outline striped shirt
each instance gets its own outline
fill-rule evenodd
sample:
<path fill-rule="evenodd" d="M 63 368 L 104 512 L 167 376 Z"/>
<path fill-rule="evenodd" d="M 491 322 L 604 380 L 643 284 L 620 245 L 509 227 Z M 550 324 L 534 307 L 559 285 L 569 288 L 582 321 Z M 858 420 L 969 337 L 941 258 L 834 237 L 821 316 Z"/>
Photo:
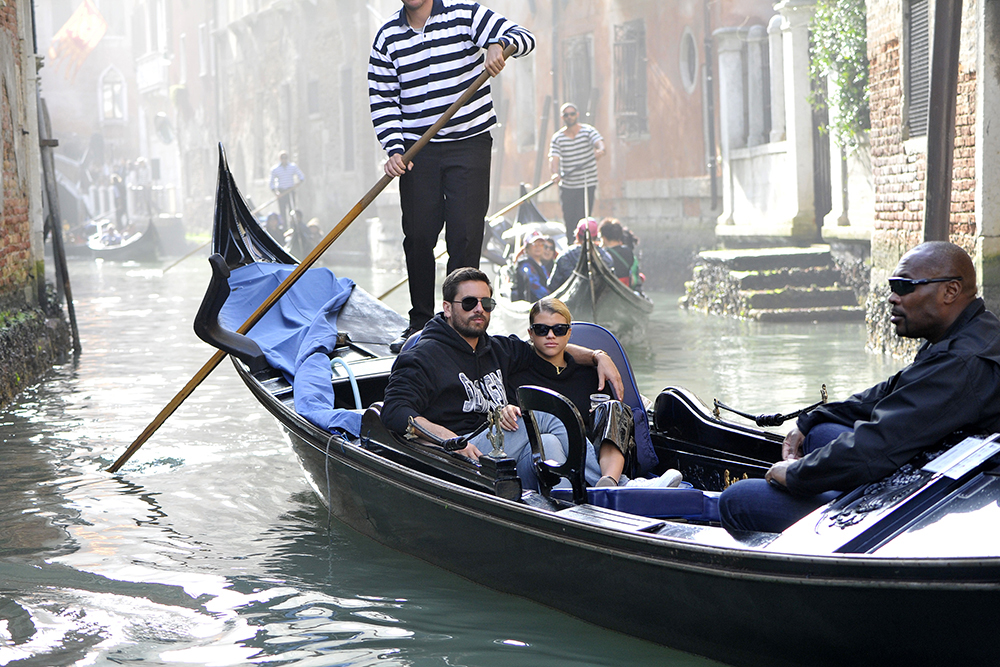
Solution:
<path fill-rule="evenodd" d="M 596 185 L 598 174 L 595 150 L 597 143 L 602 141 L 602 137 L 594 127 L 580 122 L 580 128 L 575 137 L 570 137 L 565 134 L 565 127 L 554 133 L 551 142 L 549 156 L 559 158 L 561 180 L 560 187 L 570 189 L 579 189 Z"/>
<path fill-rule="evenodd" d="M 271 169 L 271 176 L 269 184 L 271 190 L 277 189 L 283 191 L 292 188 L 296 183 L 296 176 L 299 182 L 305 181 L 305 176 L 295 163 L 290 162 L 286 166 L 279 163 Z"/>
<path fill-rule="evenodd" d="M 372 119 L 378 139 L 389 155 L 404 152 L 404 141 L 415 142 L 464 93 L 483 70 L 484 56 L 482 49 L 494 43 L 516 45 L 515 56 L 525 55 L 534 49 L 535 41 L 530 32 L 477 3 L 460 0 L 433 0 L 433 8 L 421 32 L 408 25 L 404 8 L 378 31 L 371 52 L 368 71 L 369 90 Z M 439 132 L 433 141 L 454 141 L 482 134 L 494 125 L 496 121 L 488 81 Z"/>

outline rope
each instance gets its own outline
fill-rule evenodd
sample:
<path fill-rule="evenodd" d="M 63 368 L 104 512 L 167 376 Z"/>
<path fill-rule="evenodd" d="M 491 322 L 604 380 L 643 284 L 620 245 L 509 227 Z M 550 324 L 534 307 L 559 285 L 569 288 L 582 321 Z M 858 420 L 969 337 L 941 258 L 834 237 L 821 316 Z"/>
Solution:
<path fill-rule="evenodd" d="M 812 410 L 826 403 L 828 398 L 826 386 L 824 383 L 821 388 L 821 400 L 816 403 L 788 414 L 779 414 L 781 413 L 753 415 L 728 406 L 714 398 L 714 409 L 713 414 L 715 418 L 720 419 L 720 409 L 730 412 L 747 419 L 754 421 L 758 427 L 773 427 L 782 425 L 785 421 L 795 418 Z"/>

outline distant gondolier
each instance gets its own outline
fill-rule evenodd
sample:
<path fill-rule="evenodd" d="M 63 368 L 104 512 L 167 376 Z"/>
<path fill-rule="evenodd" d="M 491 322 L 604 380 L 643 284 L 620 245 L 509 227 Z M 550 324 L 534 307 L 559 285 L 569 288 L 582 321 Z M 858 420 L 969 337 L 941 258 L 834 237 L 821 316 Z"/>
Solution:
<path fill-rule="evenodd" d="M 598 174 L 596 161 L 605 154 L 603 138 L 593 126 L 579 122 L 579 112 L 574 104 L 568 103 L 561 106 L 561 114 L 565 125 L 554 134 L 551 140 L 549 156 L 551 173 L 559 180 L 560 195 L 567 238 L 572 238 L 578 223 L 589 211 L 592 216 Z"/>
<path fill-rule="evenodd" d="M 269 188 L 276 194 L 282 223 L 287 227 L 289 223 L 289 211 L 294 208 L 293 189 L 300 183 L 305 182 L 305 176 L 299 167 L 294 163 L 289 161 L 289 154 L 283 150 L 279 156 L 279 163 L 272 168 L 270 177 Z"/>
<path fill-rule="evenodd" d="M 460 267 L 478 267 L 488 203 L 492 140 L 489 130 L 496 122 L 488 83 L 473 97 L 407 166 L 401 157 L 484 70 L 496 77 L 504 66 L 503 50 L 508 44 L 516 45 L 515 57 L 525 55 L 535 47 L 534 37 L 527 30 L 475 2 L 452 0 L 402 0 L 404 7 L 378 30 L 371 52 L 368 73 L 371 113 L 376 135 L 389 157 L 383 169 L 388 176 L 399 177 L 403 235 L 411 303 L 408 326 L 390 347 L 397 353 L 409 335 L 421 329 L 434 315 L 435 272 L 434 247 L 441 230 L 447 222 L 448 273 Z"/>

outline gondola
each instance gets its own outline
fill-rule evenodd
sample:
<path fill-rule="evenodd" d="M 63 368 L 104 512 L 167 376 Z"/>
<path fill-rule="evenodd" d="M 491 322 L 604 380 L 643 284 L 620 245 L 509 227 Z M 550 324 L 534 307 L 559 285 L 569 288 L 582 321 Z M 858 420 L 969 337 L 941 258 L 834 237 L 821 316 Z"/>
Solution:
<path fill-rule="evenodd" d="M 900 479 L 856 490 L 780 534 L 751 534 L 734 539 L 711 518 L 710 499 L 730 481 L 760 475 L 780 456 L 780 437 L 721 419 L 683 388 L 665 388 L 647 414 L 659 471 L 678 467 L 693 487 L 627 495 L 628 488 L 590 491 L 576 499 L 524 489 L 498 465 L 478 465 L 433 446 L 401 439 L 384 428 L 377 412 L 393 359 L 387 347 L 402 318 L 356 286 L 350 291 L 325 342 L 315 346 L 330 388 L 329 406 L 358 429 L 354 433 L 317 426 L 319 420 L 298 414 L 291 379 L 265 351 L 267 315 L 246 337 L 233 332 L 241 313 L 231 310 L 234 300 L 248 301 L 247 278 L 287 269 L 293 261 L 253 220 L 221 156 L 210 284 L 194 327 L 200 337 L 231 355 L 237 373 L 255 398 L 275 417 L 318 496 L 340 521 L 375 540 L 491 588 L 530 599 L 607 628 L 735 665 L 834 665 L 993 664 L 996 653 L 989 640 L 1000 621 L 1000 558 L 996 514 L 999 483 L 992 439 L 966 439 L 929 463 L 916 462 Z M 303 306 L 295 286 L 283 297 Z M 330 322 L 331 315 L 315 319 L 308 329 Z M 701 507 L 689 507 L 692 496 L 704 501 Z"/>
<path fill-rule="evenodd" d="M 652 300 L 647 296 L 630 288 L 617 279 L 613 271 L 602 262 L 588 234 L 584 241 L 584 249 L 573 272 L 567 280 L 550 294 L 567 304 L 576 319 L 599 323 L 627 342 L 638 339 L 643 335 L 646 323 L 654 308 Z M 497 308 L 505 324 L 520 330 L 528 319 L 528 313 L 532 304 L 528 301 L 512 300 L 512 284 L 510 267 L 506 264 L 497 268 Z M 531 222 L 522 226 L 526 233 L 536 228 Z"/>
<path fill-rule="evenodd" d="M 108 244 L 102 241 L 99 233 L 90 239 L 87 244 L 92 257 L 108 261 L 118 261 L 153 262 L 158 260 L 162 253 L 161 244 L 155 223 L 151 220 L 144 232 L 137 233 L 116 244 Z"/>

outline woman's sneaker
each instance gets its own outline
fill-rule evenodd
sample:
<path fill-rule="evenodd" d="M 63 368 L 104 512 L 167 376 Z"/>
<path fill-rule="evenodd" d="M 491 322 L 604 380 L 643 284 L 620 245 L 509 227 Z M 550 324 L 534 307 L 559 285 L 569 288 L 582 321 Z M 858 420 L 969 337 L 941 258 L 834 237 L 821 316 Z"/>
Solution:
<path fill-rule="evenodd" d="M 633 487 L 646 488 L 674 488 L 680 485 L 683 478 L 681 473 L 674 469 L 667 469 L 660 477 L 646 478 L 639 478 L 628 481 L 624 486 L 629 488 Z"/>

